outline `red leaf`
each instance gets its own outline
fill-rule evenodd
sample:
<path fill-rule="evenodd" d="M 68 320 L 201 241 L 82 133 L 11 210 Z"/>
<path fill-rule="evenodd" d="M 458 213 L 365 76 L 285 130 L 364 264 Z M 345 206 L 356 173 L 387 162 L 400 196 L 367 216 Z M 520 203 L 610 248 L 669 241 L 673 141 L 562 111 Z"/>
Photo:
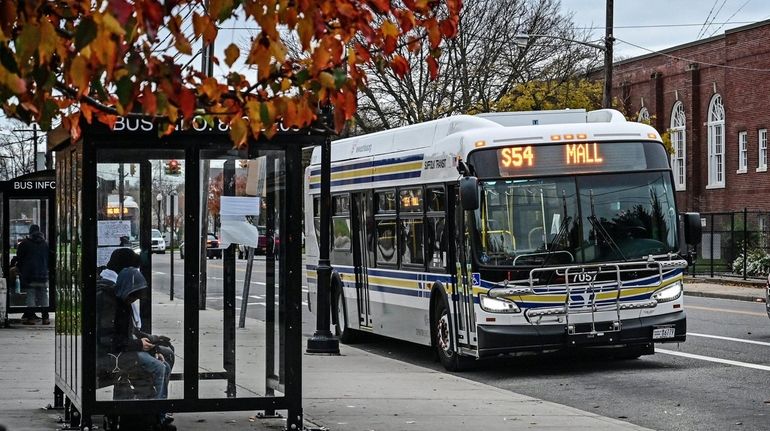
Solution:
<path fill-rule="evenodd" d="M 427 59 L 428 67 L 430 75 L 430 79 L 433 80 L 437 78 L 439 73 L 438 68 L 438 63 L 437 61 L 434 57 L 430 56 Z"/>
<path fill-rule="evenodd" d="M 397 54 L 391 62 L 391 67 L 395 74 L 399 77 L 403 77 L 409 70 L 409 65 L 407 61 L 401 56 Z"/>
<path fill-rule="evenodd" d="M 369 0 L 369 4 L 375 8 L 379 13 L 387 13 L 390 9 L 390 2 L 387 0 Z"/>
<path fill-rule="evenodd" d="M 457 23 L 456 19 L 449 18 L 451 19 L 446 19 L 441 21 L 440 26 L 441 32 L 445 38 L 452 38 L 456 35 L 458 30 Z"/>
<path fill-rule="evenodd" d="M 109 0 L 109 10 L 118 20 L 122 25 L 125 25 L 131 17 L 134 11 L 132 5 L 125 0 Z"/>
<path fill-rule="evenodd" d="M 196 99 L 194 94 L 190 89 L 182 88 L 179 94 L 179 107 L 182 112 L 184 117 L 188 119 L 192 117 L 195 109 Z"/>

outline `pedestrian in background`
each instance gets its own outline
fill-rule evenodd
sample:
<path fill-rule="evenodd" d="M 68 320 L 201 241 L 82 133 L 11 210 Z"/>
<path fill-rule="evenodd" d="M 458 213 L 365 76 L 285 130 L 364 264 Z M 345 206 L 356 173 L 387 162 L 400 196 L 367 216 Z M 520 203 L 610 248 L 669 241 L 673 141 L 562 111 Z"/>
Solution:
<path fill-rule="evenodd" d="M 47 308 L 48 304 L 49 248 L 44 236 L 38 225 L 32 224 L 29 230 L 29 235 L 18 245 L 16 256 L 18 260 L 17 266 L 22 290 L 26 290 L 26 304 L 28 308 L 36 307 Z M 22 317 L 22 323 L 26 325 L 33 325 L 38 318 L 34 312 L 28 311 Z M 48 311 L 42 311 L 42 325 L 50 324 Z"/>

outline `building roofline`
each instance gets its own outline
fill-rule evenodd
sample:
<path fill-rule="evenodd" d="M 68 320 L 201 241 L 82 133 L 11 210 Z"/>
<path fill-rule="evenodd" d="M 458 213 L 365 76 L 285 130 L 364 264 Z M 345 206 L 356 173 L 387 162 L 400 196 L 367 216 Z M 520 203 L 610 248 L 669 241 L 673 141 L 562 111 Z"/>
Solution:
<path fill-rule="evenodd" d="M 770 19 L 769 19 L 726 30 L 722 34 L 699 40 L 689 42 L 664 49 L 619 61 L 613 63 L 613 66 L 622 65 L 658 56 L 662 54 L 670 54 L 680 50 L 724 39 L 726 35 L 748 30 L 768 25 L 770 25 Z M 596 69 L 601 70 L 602 66 Z"/>

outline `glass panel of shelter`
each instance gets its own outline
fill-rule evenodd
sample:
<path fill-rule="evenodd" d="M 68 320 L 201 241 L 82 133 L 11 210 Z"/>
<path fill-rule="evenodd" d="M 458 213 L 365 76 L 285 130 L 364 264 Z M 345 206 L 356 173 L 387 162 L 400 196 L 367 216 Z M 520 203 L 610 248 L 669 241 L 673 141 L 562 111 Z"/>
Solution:
<path fill-rule="evenodd" d="M 97 242 L 96 257 L 97 274 L 96 299 L 97 343 L 96 401 L 143 399 L 183 399 L 183 360 L 173 352 L 182 353 L 184 348 L 184 265 L 179 253 L 183 246 L 184 200 L 184 169 L 167 170 L 172 160 L 180 166 L 185 152 L 165 150 L 152 159 L 128 160 L 123 152 L 100 150 L 97 155 L 97 194 L 96 198 Z M 160 242 L 151 231 L 161 219 L 169 246 L 159 247 Z M 160 213 L 156 196 L 167 197 L 175 194 L 173 217 L 170 202 L 162 202 Z M 172 288 L 176 293 L 176 301 L 171 298 Z M 146 152 L 144 157 L 153 157 L 153 152 Z M 173 243 L 170 235 L 174 229 Z"/>
<path fill-rule="evenodd" d="M 36 226 L 46 242 L 48 242 L 49 227 L 48 214 L 48 200 L 40 198 L 10 198 L 8 202 L 9 233 L 7 237 L 10 263 L 10 267 L 16 266 L 17 260 L 17 249 L 23 240 L 29 238 L 32 226 Z M 47 284 L 37 283 L 33 285 L 22 281 L 21 275 L 16 270 L 12 271 L 8 280 L 9 301 L 8 306 L 12 308 L 23 307 L 35 309 L 49 306 L 51 296 Z"/>
<path fill-rule="evenodd" d="M 284 151 L 261 150 L 250 156 L 244 151 L 202 151 L 200 171 L 204 215 L 200 232 L 208 232 L 206 255 L 201 257 L 201 300 L 205 295 L 205 311 L 200 311 L 199 330 L 199 351 L 209 353 L 200 355 L 198 366 L 207 373 L 200 374 L 199 395 L 201 399 L 232 397 L 268 397 L 284 395 L 284 326 L 286 275 L 281 268 L 285 228 L 281 213 L 287 198 L 285 194 Z M 239 329 L 224 325 L 234 317 Z M 211 349 L 222 345 L 223 349 Z"/>
<path fill-rule="evenodd" d="M 57 158 L 57 165 L 56 212 L 57 236 L 55 252 L 56 256 L 56 288 L 55 297 L 59 307 L 55 321 L 55 353 L 58 357 L 56 362 L 58 367 L 57 374 L 62 379 L 56 384 L 67 386 L 75 393 L 79 393 L 82 365 L 82 359 L 79 354 L 79 349 L 82 344 L 80 323 L 82 314 L 82 275 L 79 263 L 81 252 L 81 192 L 80 183 L 82 155 L 80 149 L 61 153 Z M 72 183 L 77 186 L 71 188 Z"/>

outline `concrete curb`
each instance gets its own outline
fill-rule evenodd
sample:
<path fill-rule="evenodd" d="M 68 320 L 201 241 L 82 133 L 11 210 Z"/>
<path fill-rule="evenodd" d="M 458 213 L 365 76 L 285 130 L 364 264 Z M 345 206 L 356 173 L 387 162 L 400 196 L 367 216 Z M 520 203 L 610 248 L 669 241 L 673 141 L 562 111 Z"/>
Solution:
<path fill-rule="evenodd" d="M 721 299 L 725 299 L 742 301 L 749 302 L 759 302 L 764 303 L 766 299 L 762 296 L 763 292 L 760 290 L 756 296 L 749 296 L 736 294 L 724 293 L 719 293 L 696 291 L 685 291 L 684 293 L 686 296 L 703 297 Z"/>

